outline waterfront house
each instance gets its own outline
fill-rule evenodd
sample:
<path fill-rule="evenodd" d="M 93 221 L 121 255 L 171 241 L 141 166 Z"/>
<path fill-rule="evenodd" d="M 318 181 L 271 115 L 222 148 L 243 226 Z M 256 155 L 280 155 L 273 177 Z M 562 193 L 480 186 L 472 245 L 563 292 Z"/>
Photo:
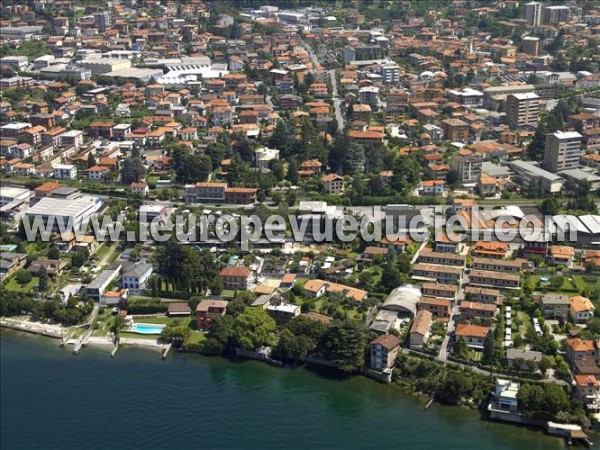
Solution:
<path fill-rule="evenodd" d="M 595 411 L 600 410 L 600 381 L 593 375 L 575 375 L 575 384 L 574 397 L 582 403 L 586 409 Z"/>
<path fill-rule="evenodd" d="M 495 407 L 501 410 L 514 413 L 518 412 L 518 401 L 517 399 L 520 386 L 518 382 L 502 379 L 498 379 L 494 388 L 494 393 Z"/>
<path fill-rule="evenodd" d="M 142 291 L 146 286 L 149 279 L 153 272 L 153 266 L 145 262 L 136 262 L 124 271 L 121 286 L 128 289 L 132 295 L 140 295 Z"/>
<path fill-rule="evenodd" d="M 423 309 L 417 312 L 410 330 L 409 339 L 409 345 L 411 349 L 422 349 L 426 343 L 429 336 L 433 315 L 430 311 Z"/>
<path fill-rule="evenodd" d="M 375 370 L 379 371 L 388 370 L 393 366 L 400 347 L 400 339 L 394 335 L 386 334 L 375 338 L 370 344 L 370 367 Z"/>
<path fill-rule="evenodd" d="M 198 304 L 195 312 L 197 324 L 197 330 L 202 331 L 210 331 L 211 323 L 214 317 L 225 315 L 228 302 L 225 300 L 214 300 L 206 299 L 208 300 L 203 300 Z"/>

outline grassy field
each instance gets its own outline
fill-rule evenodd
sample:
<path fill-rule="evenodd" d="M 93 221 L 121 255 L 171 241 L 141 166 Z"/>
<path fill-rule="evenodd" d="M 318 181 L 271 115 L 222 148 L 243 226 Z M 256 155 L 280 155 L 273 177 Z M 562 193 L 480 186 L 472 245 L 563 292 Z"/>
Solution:
<path fill-rule="evenodd" d="M 186 342 L 192 345 L 199 344 L 205 340 L 206 338 L 206 334 L 201 332 L 196 331 L 192 331 Z"/>
<path fill-rule="evenodd" d="M 27 293 L 31 292 L 31 290 L 39 285 L 39 278 L 33 277 L 29 283 L 22 285 L 17 282 L 16 277 L 12 277 L 5 286 L 8 291 L 22 293 Z"/>

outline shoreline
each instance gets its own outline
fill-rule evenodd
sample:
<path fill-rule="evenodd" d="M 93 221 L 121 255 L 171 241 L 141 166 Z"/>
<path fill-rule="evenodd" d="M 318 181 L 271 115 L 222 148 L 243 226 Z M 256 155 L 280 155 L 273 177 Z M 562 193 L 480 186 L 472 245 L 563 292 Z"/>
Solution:
<path fill-rule="evenodd" d="M 438 401 L 424 393 L 411 390 L 406 384 L 401 384 L 393 382 L 386 382 L 366 375 L 361 372 L 349 375 L 353 377 L 358 375 L 366 379 L 385 384 L 393 388 L 402 394 L 417 400 L 421 403 L 428 400 L 426 404 L 423 404 L 423 410 L 427 411 L 432 401 L 440 406 L 449 407 L 455 407 L 472 411 L 479 412 L 479 421 L 501 423 L 520 427 L 535 432 L 541 431 L 544 435 L 555 437 L 561 437 L 554 434 L 550 434 L 545 427 L 493 419 L 478 407 L 465 403 L 457 405 L 449 405 Z M 163 355 L 162 359 L 165 359 L 165 351 L 169 346 L 169 344 L 161 344 L 153 340 L 141 338 L 137 339 L 128 337 L 120 338 L 120 343 L 118 347 L 115 347 L 111 340 L 106 337 L 96 336 L 91 336 L 85 345 L 87 345 L 103 348 L 109 346 L 115 349 L 122 345 L 140 348 L 144 348 L 158 351 Z M 4 328 L 29 335 L 33 334 L 44 337 L 58 339 L 61 337 L 45 334 L 39 330 L 35 331 L 26 328 L 20 329 L 15 326 L 8 326 L 5 322 L 5 317 L 0 320 L 0 329 Z M 242 355 L 235 355 L 242 360 L 261 362 L 274 367 L 285 368 L 290 368 L 284 364 L 278 365 L 269 364 L 269 362 L 260 359 L 245 357 Z M 310 369 L 323 369 L 327 367 L 317 364 L 310 364 L 304 364 Z M 183 350 L 178 351 L 182 353 L 195 354 L 200 356 L 209 357 L 198 352 L 191 352 Z M 217 357 L 228 360 L 229 358 L 222 355 L 214 355 Z M 595 429 L 591 428 L 586 431 L 596 434 Z M 64 327 L 54 326 L 59 328 L 68 329 Z M 112 352 L 111 357 L 115 354 Z"/>

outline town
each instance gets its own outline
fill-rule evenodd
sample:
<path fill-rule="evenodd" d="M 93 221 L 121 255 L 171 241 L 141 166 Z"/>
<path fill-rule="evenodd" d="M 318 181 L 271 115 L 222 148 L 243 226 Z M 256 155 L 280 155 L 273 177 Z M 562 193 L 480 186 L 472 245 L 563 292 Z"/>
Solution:
<path fill-rule="evenodd" d="M 138 345 L 192 352 L 259 359 L 275 365 L 306 363 L 369 376 L 446 403 L 479 406 L 494 419 L 539 426 L 570 440 L 588 440 L 583 430 L 600 425 L 600 151 L 600 6 L 597 2 L 448 1 L 371 1 L 304 2 L 115 0 L 107 2 L 35 0 L 2 2 L 0 104 L 1 326 L 51 336 L 77 353 L 88 345 L 105 345 L 113 356 L 121 346 Z M 203 214 L 236 218 L 255 214 L 282 238 L 253 240 L 248 248 L 220 239 L 221 225 L 211 224 L 207 239 L 188 242 L 141 240 L 140 234 L 177 215 L 186 218 Z M 419 221 L 421 230 L 435 229 L 436 218 L 458 217 L 460 224 L 419 241 L 405 228 L 373 242 L 317 239 L 322 221 L 373 215 L 376 208 L 381 227 L 400 218 Z M 499 227 L 516 230 L 525 218 L 544 230 L 537 239 L 498 240 L 491 231 Z M 97 219 L 122 217 L 123 229 L 103 240 L 88 226 L 81 234 L 70 228 Z M 302 239 L 294 239 L 288 223 L 269 225 L 268 216 L 313 218 Z M 44 224 L 51 238 L 27 235 L 30 222 Z M 450 239 L 450 231 L 464 232 L 468 239 Z"/>

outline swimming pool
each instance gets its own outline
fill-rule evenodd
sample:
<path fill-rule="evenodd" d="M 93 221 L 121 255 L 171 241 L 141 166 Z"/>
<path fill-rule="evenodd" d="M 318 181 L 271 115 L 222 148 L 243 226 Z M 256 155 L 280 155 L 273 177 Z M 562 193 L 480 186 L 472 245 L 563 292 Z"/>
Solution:
<path fill-rule="evenodd" d="M 139 323 L 135 323 L 132 328 L 132 332 L 142 334 L 161 334 L 165 325 L 159 324 L 151 324 Z"/>

